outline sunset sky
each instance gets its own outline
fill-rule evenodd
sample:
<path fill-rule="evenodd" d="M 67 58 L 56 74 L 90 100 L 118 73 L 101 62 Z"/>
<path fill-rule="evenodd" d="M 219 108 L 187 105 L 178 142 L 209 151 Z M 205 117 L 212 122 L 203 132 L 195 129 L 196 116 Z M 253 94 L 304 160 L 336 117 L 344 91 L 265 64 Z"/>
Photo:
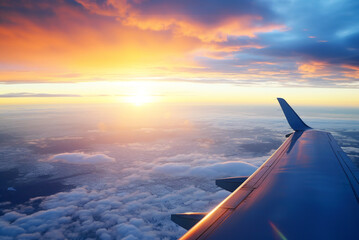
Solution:
<path fill-rule="evenodd" d="M 214 179 L 250 175 L 274 153 L 292 131 L 276 98 L 285 98 L 309 127 L 330 132 L 349 157 L 359 167 L 359 0 L 0 0 L 0 239 L 144 239 L 176 240 L 187 231 L 171 221 L 171 214 L 189 212 L 210 212 L 231 193 L 216 186 Z M 273 220 L 273 224 L 287 237 L 286 229 Z"/>
<path fill-rule="evenodd" d="M 359 2 L 342 0 L 306 1 L 243 0 L 239 1 L 201 0 L 196 1 L 136 0 L 40 0 L 36 1 L 16 0 L 2 0 L 0 4 L 0 104 L 129 102 L 138 105 L 151 102 L 159 102 L 227 104 L 239 103 L 248 104 L 275 104 L 275 97 L 285 97 L 295 104 L 304 105 L 322 105 L 359 106 Z"/>

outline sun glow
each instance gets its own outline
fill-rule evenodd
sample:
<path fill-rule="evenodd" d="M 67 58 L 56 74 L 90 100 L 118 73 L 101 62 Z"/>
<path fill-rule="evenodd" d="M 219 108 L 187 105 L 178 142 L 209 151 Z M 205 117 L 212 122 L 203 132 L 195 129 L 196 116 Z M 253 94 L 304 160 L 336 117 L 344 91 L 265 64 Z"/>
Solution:
<path fill-rule="evenodd" d="M 146 95 L 132 95 L 134 96 L 129 96 L 125 97 L 125 101 L 129 103 L 131 103 L 137 106 L 140 106 L 144 104 L 153 102 L 152 96 Z"/>
<path fill-rule="evenodd" d="M 156 100 L 157 100 L 157 97 L 153 94 L 155 90 L 153 85 L 155 84 L 152 82 L 135 81 L 131 82 L 128 82 L 125 86 L 121 85 L 121 89 L 124 90 L 123 86 L 124 87 L 128 90 L 124 92 L 129 93 L 124 96 L 120 97 L 120 101 L 123 102 L 132 104 L 136 106 L 141 106 L 145 104 L 152 103 Z"/>
<path fill-rule="evenodd" d="M 136 106 L 142 106 L 142 105 L 154 102 L 155 97 L 151 95 L 144 91 L 139 91 L 135 93 L 124 97 L 123 100 L 125 102 L 130 103 Z"/>

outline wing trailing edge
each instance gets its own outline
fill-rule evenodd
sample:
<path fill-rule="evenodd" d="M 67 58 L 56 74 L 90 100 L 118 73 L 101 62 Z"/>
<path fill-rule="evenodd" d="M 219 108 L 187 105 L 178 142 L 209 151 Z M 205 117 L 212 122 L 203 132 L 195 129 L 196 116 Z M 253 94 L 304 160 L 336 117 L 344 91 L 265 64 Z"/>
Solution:
<path fill-rule="evenodd" d="M 303 122 L 303 121 L 298 115 L 291 107 L 283 98 L 277 98 L 278 101 L 287 120 L 291 128 L 296 131 L 304 131 L 310 129 L 312 129 L 307 125 Z"/>

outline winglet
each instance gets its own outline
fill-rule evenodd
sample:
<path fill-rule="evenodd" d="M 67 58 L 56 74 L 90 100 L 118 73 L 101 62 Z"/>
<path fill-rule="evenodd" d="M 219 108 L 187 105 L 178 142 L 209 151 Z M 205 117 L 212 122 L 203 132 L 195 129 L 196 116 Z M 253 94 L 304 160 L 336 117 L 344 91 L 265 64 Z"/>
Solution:
<path fill-rule="evenodd" d="M 277 98 L 278 101 L 290 126 L 293 130 L 298 131 L 303 131 L 309 129 L 310 129 L 310 127 L 304 123 L 300 117 L 297 114 L 283 98 Z"/>

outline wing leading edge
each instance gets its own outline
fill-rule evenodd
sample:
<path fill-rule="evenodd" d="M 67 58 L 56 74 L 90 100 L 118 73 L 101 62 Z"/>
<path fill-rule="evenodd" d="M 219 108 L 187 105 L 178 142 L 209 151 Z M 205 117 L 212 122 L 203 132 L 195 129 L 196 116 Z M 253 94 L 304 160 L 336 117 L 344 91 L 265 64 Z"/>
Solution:
<path fill-rule="evenodd" d="M 285 101 L 278 99 L 290 125 L 296 132 L 289 137 L 268 160 L 239 187 L 186 233 L 181 239 L 318 239 L 359 239 L 359 229 L 356 225 L 359 221 L 359 171 L 338 145 L 330 133 L 314 130 L 308 127 Z"/>

